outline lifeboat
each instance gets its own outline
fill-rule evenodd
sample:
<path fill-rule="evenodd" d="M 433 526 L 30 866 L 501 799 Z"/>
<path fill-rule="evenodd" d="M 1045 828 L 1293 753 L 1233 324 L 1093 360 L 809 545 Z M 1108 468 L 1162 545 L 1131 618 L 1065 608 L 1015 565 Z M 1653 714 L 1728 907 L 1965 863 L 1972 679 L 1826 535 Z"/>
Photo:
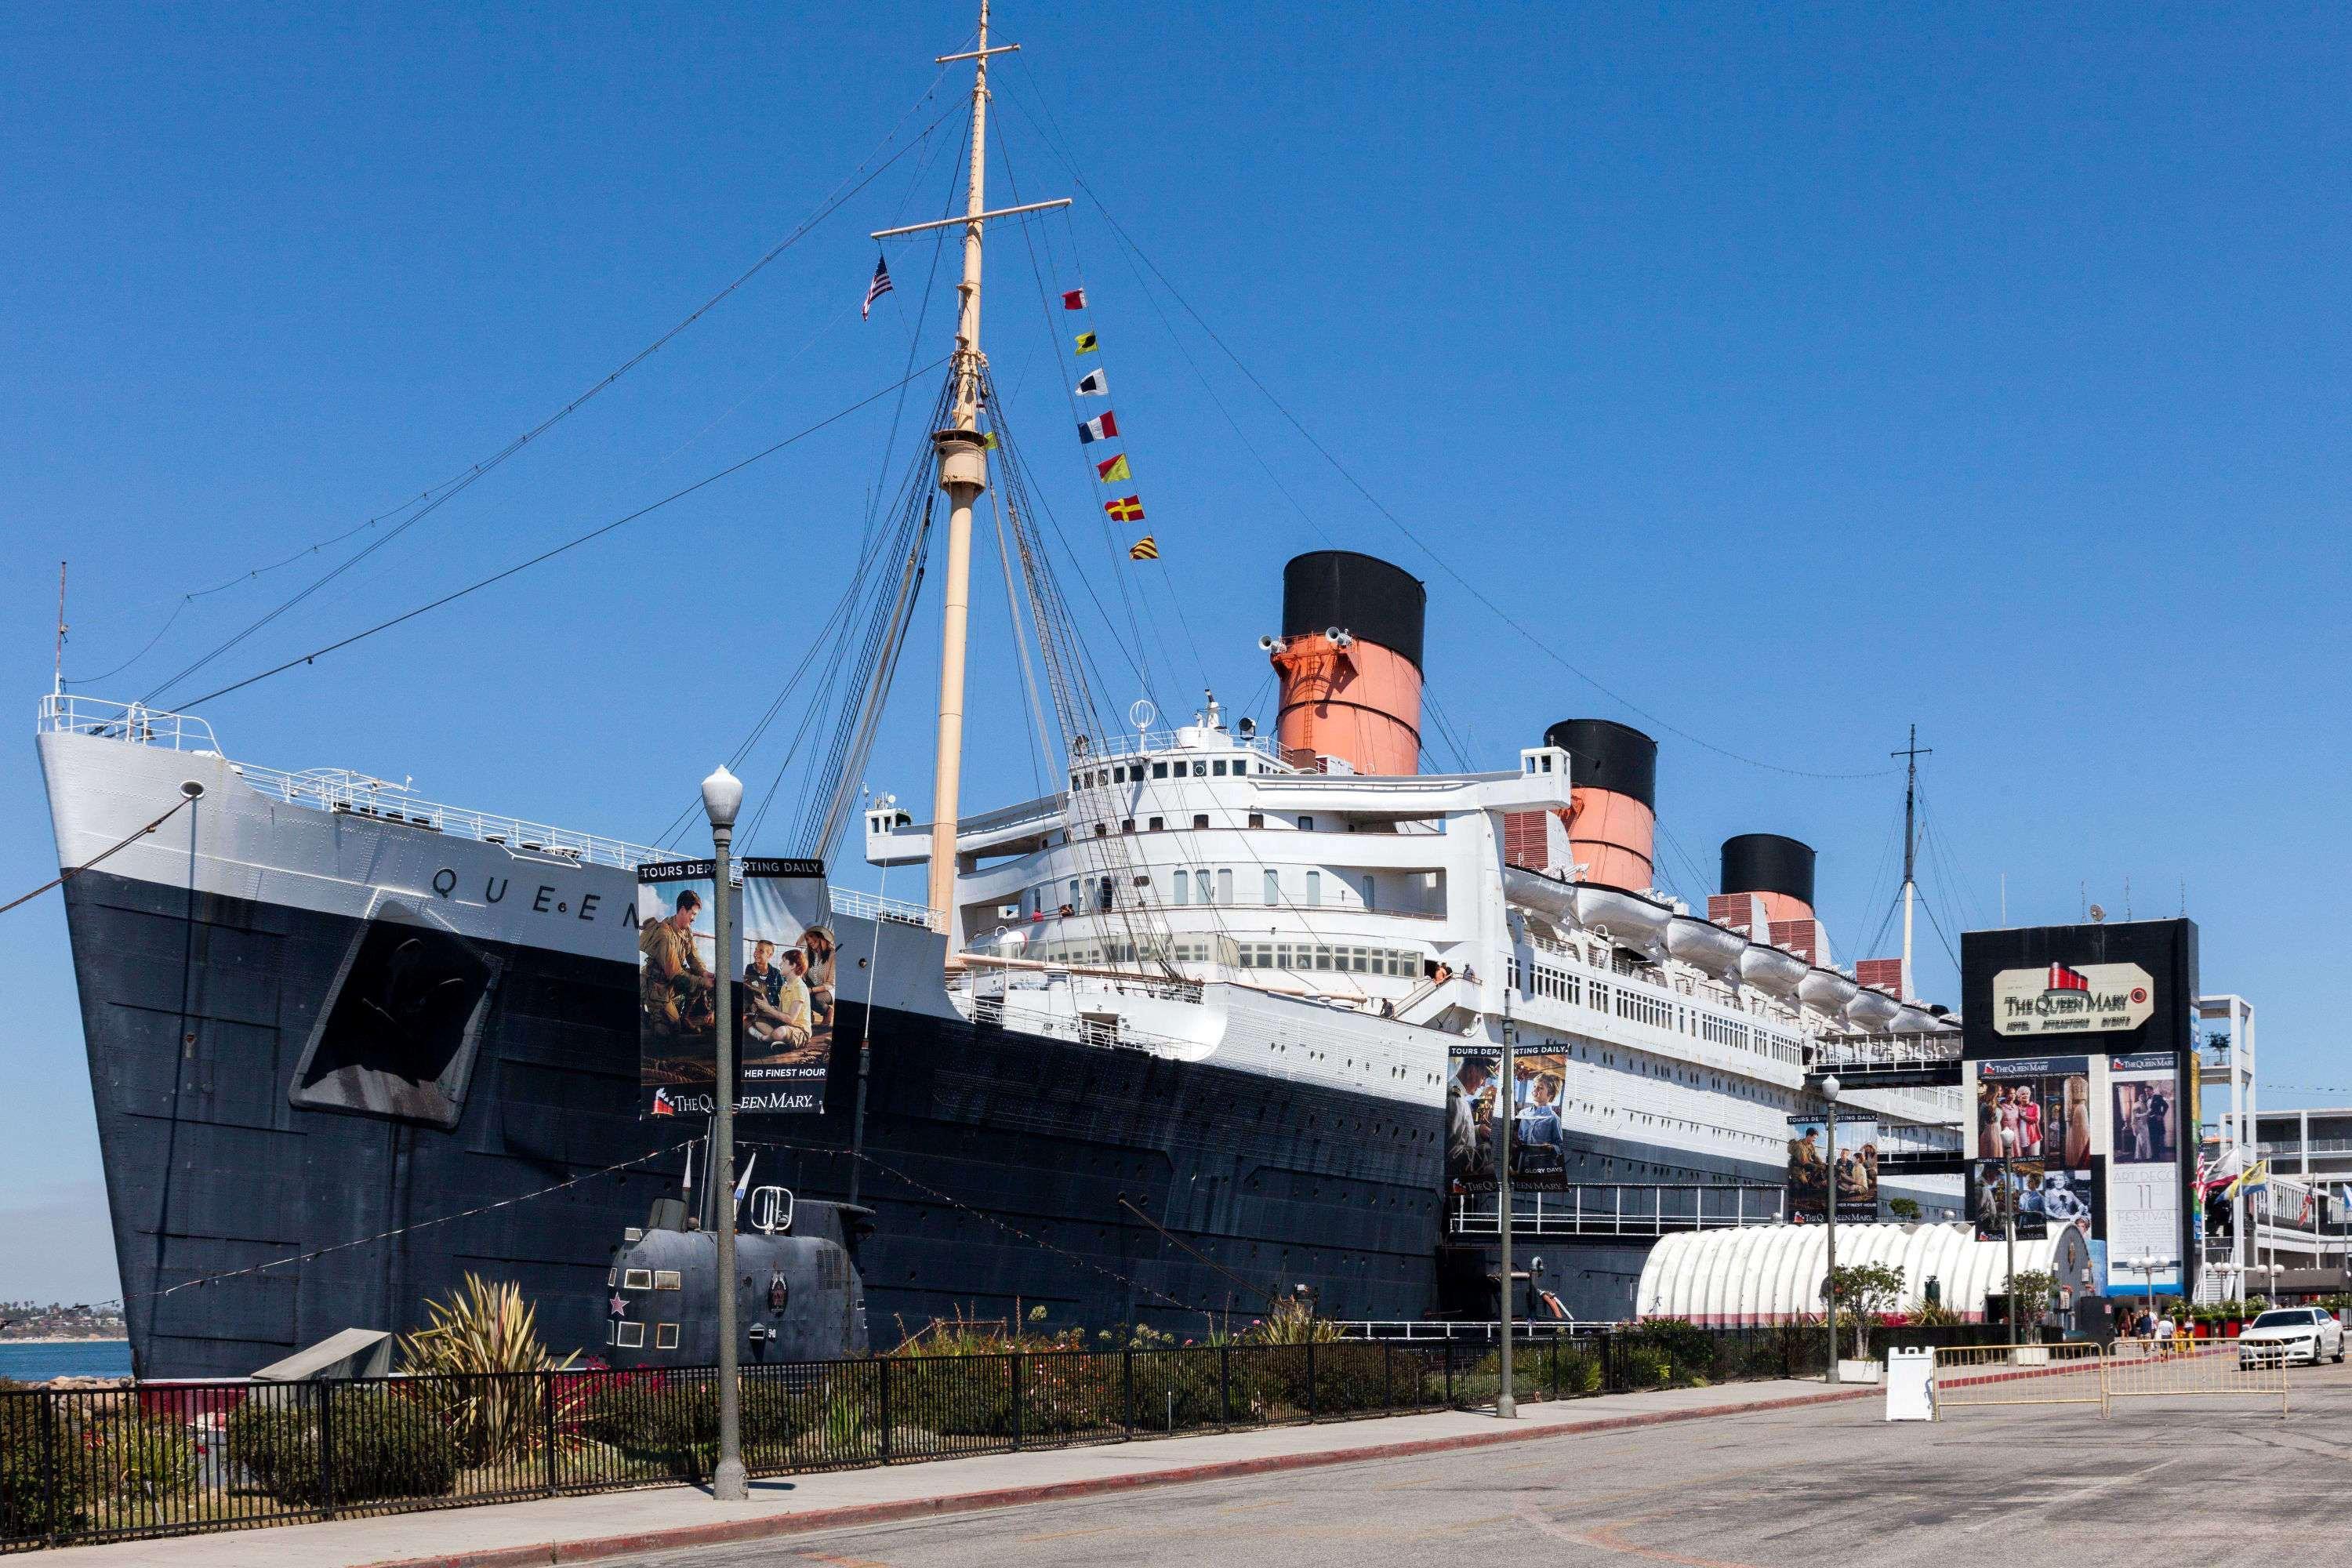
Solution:
<path fill-rule="evenodd" d="M 1883 1032 L 1906 1008 L 1896 998 L 1882 991 L 1869 987 L 1860 987 L 1846 1005 L 1846 1018 L 1856 1027 L 1867 1032 Z"/>
<path fill-rule="evenodd" d="M 1508 903 L 1538 913 L 1557 924 L 1572 925 L 1579 923 L 1575 910 L 1575 886 L 1557 878 L 1509 865 L 1505 866 L 1504 889 Z"/>
<path fill-rule="evenodd" d="M 1665 932 L 1666 950 L 1672 957 L 1688 963 L 1717 978 L 1728 978 L 1738 973 L 1740 953 L 1748 943 L 1744 935 L 1690 915 L 1676 915 L 1670 921 Z"/>
<path fill-rule="evenodd" d="M 1738 964 L 1741 983 L 1753 985 L 1768 994 L 1785 998 L 1794 995 L 1811 967 L 1804 959 L 1784 949 L 1751 942 L 1742 949 Z"/>
<path fill-rule="evenodd" d="M 1597 883 L 1578 883 L 1573 889 L 1575 918 L 1586 929 L 1603 928 L 1617 945 L 1644 950 L 1653 953 L 1664 951 L 1666 931 L 1674 917 L 1672 909 L 1628 890 Z"/>
<path fill-rule="evenodd" d="M 1798 987 L 1798 997 L 1804 1005 L 1832 1017 L 1841 1016 L 1860 989 L 1855 981 L 1834 971 L 1816 966 L 1807 970 Z"/>
<path fill-rule="evenodd" d="M 1923 1009 L 1906 1005 L 1900 1010 L 1890 1026 L 1892 1032 L 1899 1034 L 1922 1034 L 1941 1032 L 1945 1026 L 1940 1019 Z"/>

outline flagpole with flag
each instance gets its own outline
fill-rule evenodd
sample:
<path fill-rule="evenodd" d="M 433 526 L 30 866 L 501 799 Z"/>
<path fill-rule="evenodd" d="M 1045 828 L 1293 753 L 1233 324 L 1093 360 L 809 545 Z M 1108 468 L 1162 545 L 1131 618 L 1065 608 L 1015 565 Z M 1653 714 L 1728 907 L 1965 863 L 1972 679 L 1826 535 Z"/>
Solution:
<path fill-rule="evenodd" d="M 873 305 L 880 298 L 895 289 L 887 272 L 886 258 L 877 257 L 877 263 L 865 296 L 861 311 L 861 320 L 869 319 Z"/>

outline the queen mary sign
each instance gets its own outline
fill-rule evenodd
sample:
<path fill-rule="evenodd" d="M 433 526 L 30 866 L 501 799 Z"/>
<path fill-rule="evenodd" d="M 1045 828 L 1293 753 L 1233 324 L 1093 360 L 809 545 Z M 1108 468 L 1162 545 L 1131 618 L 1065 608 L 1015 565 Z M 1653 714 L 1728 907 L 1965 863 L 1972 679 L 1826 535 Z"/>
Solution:
<path fill-rule="evenodd" d="M 2041 968 L 2000 970 L 1992 984 L 1993 1027 L 2001 1037 L 2101 1033 L 2136 1029 L 2152 1016 L 2154 983 L 2148 972 L 2137 963 L 2096 963 L 2074 966 L 2055 962 Z"/>

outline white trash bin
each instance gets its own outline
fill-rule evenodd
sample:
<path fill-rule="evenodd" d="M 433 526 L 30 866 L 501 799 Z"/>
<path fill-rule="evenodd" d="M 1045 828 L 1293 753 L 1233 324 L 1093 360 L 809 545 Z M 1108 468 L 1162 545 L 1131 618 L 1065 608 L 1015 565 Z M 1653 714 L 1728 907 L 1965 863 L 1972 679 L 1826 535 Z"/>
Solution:
<path fill-rule="evenodd" d="M 1893 1349 L 1888 1354 L 1885 1374 L 1885 1421 L 1934 1419 L 1932 1387 L 1934 1362 L 1933 1349 Z"/>

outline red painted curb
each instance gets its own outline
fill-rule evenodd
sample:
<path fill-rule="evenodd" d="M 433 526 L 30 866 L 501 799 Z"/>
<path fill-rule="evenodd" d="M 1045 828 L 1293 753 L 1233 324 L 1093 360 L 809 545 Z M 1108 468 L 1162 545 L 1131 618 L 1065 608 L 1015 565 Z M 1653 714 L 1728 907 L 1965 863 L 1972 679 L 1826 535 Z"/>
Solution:
<path fill-rule="evenodd" d="M 703 1545 L 725 1544 L 802 1533 L 1312 1468 L 1453 1451 L 1501 1444 L 1619 1431 L 1707 1417 L 1757 1414 L 1870 1397 L 1881 1391 L 1872 1387 L 1607 1418 L 1565 1426 L 1496 1431 L 1198 1465 L 1079 1480 L 811 1510 L 568 1542 L 540 1543 L 448 1555 L 380 1561 L 362 1568 L 536 1568 Z"/>

